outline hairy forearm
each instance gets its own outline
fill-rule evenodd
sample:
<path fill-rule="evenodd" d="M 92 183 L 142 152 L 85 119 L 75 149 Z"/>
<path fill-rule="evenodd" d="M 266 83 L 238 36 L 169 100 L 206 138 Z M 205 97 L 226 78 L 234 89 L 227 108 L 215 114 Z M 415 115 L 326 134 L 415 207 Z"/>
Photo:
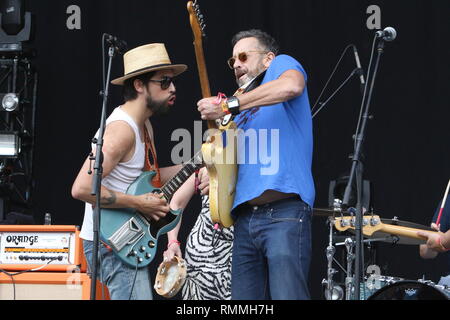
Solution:
<path fill-rule="evenodd" d="M 133 196 L 125 194 L 121 192 L 111 190 L 103 186 L 102 185 L 100 193 L 100 206 L 103 208 L 135 208 L 136 206 Z M 87 188 L 78 188 L 77 190 L 73 189 L 72 192 L 73 197 L 77 199 L 91 204 L 96 205 L 97 201 L 97 197 L 91 194 L 91 190 Z"/>
<path fill-rule="evenodd" d="M 284 76 L 286 77 L 281 77 L 273 81 L 268 82 L 249 92 L 239 96 L 240 108 L 241 111 L 258 106 L 264 106 L 271 105 L 287 101 L 301 95 L 304 89 L 304 83 L 303 78 L 299 78 L 292 76 Z"/>

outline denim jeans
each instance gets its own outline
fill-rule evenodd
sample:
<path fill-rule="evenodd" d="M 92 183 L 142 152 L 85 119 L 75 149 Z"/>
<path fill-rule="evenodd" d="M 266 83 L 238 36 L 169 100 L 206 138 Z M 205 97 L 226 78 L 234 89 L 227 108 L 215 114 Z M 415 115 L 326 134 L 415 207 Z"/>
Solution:
<path fill-rule="evenodd" d="M 101 283 L 105 284 L 108 289 L 111 300 L 153 300 L 149 268 L 147 267 L 137 269 L 137 276 L 135 268 L 131 268 L 118 259 L 112 251 L 101 244 L 99 247 L 99 253 L 98 257 L 101 264 L 98 265 L 97 276 Z M 83 240 L 84 251 L 86 259 L 88 263 L 88 271 L 91 276 L 92 268 L 93 241 Z M 130 293 L 133 288 L 133 291 L 130 299 Z M 135 276 L 136 274 L 136 279 L 133 286 Z"/>
<path fill-rule="evenodd" d="M 233 214 L 238 217 L 234 225 L 234 237 L 232 267 L 232 300 L 305 300 L 310 299 L 308 284 L 308 277 L 311 258 L 311 207 L 299 199 L 291 198 L 259 206 L 253 206 L 246 205 L 238 207 Z"/>

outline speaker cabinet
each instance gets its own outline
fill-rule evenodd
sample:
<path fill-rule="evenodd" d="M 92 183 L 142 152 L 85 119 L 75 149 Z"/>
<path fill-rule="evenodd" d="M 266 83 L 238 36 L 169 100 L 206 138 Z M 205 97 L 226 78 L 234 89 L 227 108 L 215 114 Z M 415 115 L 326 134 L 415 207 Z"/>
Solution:
<path fill-rule="evenodd" d="M 11 277 L 3 273 L 0 273 L 0 300 L 90 300 L 90 294 L 91 280 L 86 273 L 43 272 L 30 272 L 17 275 Z M 102 286 L 97 280 L 96 295 L 96 300 L 109 300 L 109 295 L 106 287 Z"/>

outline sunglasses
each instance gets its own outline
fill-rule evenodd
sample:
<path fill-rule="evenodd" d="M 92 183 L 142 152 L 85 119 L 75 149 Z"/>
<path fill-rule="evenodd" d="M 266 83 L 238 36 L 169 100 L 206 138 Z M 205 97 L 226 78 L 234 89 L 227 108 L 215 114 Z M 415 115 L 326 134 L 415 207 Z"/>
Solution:
<path fill-rule="evenodd" d="M 161 89 L 163 90 L 167 90 L 170 86 L 173 82 L 174 84 L 174 79 L 170 77 L 163 77 L 161 80 L 157 80 L 149 79 L 150 82 L 155 82 L 160 83 Z"/>
<path fill-rule="evenodd" d="M 267 51 L 250 50 L 246 52 L 242 52 L 237 55 L 237 58 L 242 62 L 246 62 L 248 58 L 248 53 L 250 52 L 263 53 L 267 53 Z M 234 65 L 236 61 L 236 57 L 232 57 L 227 60 L 228 66 L 232 69 L 234 69 Z"/>

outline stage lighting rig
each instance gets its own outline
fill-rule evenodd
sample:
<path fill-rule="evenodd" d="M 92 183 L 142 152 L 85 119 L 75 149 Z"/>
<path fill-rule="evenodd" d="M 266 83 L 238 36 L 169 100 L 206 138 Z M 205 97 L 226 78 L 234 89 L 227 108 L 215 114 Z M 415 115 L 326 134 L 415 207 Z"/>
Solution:
<path fill-rule="evenodd" d="M 34 58 L 36 54 L 32 44 L 33 32 L 33 18 L 31 12 L 25 12 L 25 0 L 0 0 L 0 133 L 0 222 L 10 210 L 31 209 L 32 205 L 33 173 L 33 161 L 35 129 L 35 120 L 37 96 L 37 72 L 34 66 Z"/>

